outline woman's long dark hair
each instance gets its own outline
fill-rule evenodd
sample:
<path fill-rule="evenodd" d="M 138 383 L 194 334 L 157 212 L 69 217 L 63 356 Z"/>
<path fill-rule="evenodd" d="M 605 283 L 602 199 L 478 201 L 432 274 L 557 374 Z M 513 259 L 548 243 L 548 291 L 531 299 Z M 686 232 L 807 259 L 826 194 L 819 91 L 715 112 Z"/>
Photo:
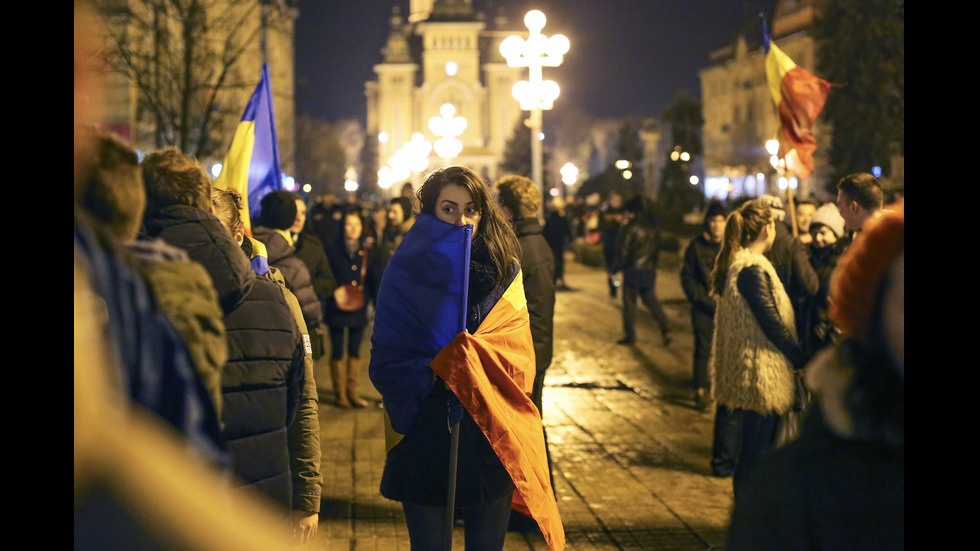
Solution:
<path fill-rule="evenodd" d="M 772 214 L 768 206 L 759 199 L 747 202 L 730 214 L 727 219 L 721 248 L 716 259 L 715 265 L 709 277 L 712 295 L 719 296 L 723 293 L 729 268 L 736 252 L 752 243 L 772 220 Z"/>
<path fill-rule="evenodd" d="M 504 218 L 496 202 L 491 199 L 489 185 L 478 175 L 470 169 L 462 166 L 452 166 L 435 171 L 430 174 L 417 193 L 417 199 L 419 212 L 435 216 L 437 200 L 442 189 L 449 185 L 457 185 L 467 189 L 480 216 L 480 220 L 476 232 L 485 240 L 498 273 L 496 284 L 502 283 L 511 273 L 511 265 L 519 259 L 519 245 L 515 234 L 509 223 Z"/>

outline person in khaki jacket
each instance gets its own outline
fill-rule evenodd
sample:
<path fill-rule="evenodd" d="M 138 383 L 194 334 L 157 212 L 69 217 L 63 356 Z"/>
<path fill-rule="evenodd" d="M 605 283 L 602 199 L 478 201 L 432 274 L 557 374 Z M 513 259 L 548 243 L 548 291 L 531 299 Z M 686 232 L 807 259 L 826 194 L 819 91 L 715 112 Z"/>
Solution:
<path fill-rule="evenodd" d="M 317 531 L 319 503 L 319 492 L 322 481 L 320 473 L 320 453 L 318 411 L 318 399 L 314 375 L 311 339 L 300 302 L 293 293 L 288 290 L 283 275 L 277 268 L 269 266 L 262 243 L 255 239 L 245 236 L 241 217 L 242 199 L 238 192 L 214 189 L 211 196 L 214 213 L 249 258 L 256 275 L 267 277 L 277 283 L 304 340 L 306 352 L 304 356 L 304 384 L 295 422 L 290 426 L 290 431 L 296 433 L 295 437 L 290 439 L 291 468 L 294 473 L 294 487 L 317 487 L 315 494 L 294 493 L 294 502 L 292 514 L 294 531 L 301 542 L 307 540 Z"/>

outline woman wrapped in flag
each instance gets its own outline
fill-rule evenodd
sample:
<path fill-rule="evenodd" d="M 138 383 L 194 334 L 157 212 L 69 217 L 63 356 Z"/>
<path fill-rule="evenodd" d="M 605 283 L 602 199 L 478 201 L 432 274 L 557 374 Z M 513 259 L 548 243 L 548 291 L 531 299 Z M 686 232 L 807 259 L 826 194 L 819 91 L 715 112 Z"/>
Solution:
<path fill-rule="evenodd" d="M 421 213 L 386 267 L 378 293 L 370 368 L 371 381 L 383 396 L 386 413 L 388 454 L 381 482 L 381 495 L 403 503 L 412 549 L 444 549 L 447 541 L 446 522 L 449 487 L 451 426 L 460 423 L 454 503 L 464 514 L 466 550 L 500 550 L 503 546 L 511 507 L 535 519 L 551 550 L 564 549 L 564 534 L 549 476 L 540 414 L 529 398 L 536 368 L 518 259 L 519 244 L 482 178 L 466 167 L 450 167 L 431 173 L 417 194 Z"/>

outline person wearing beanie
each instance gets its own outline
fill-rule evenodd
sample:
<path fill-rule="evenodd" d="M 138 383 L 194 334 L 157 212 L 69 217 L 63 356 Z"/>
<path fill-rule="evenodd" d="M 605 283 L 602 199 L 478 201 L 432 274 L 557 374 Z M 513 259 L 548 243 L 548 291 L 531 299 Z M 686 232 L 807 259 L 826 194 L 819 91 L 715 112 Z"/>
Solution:
<path fill-rule="evenodd" d="M 803 549 L 904 549 L 904 202 L 900 202 L 865 224 L 839 262 L 830 287 L 831 317 L 841 330 L 842 342 L 824 350 L 808 364 L 806 380 L 815 400 L 799 438 L 765 458 L 735 505 L 725 548 L 730 550 Z"/>
<path fill-rule="evenodd" d="M 323 319 L 322 305 L 314 289 L 312 277 L 308 268 L 301 258 L 297 256 L 293 237 L 289 230 L 294 225 L 297 215 L 296 195 L 283 191 L 275 191 L 264 196 L 261 202 L 260 226 L 253 228 L 253 236 L 266 246 L 269 265 L 278 269 L 282 274 L 287 287 L 300 302 L 307 327 L 311 334 L 316 333 Z"/>
<path fill-rule="evenodd" d="M 810 221 L 810 233 L 815 236 L 813 225 L 819 225 L 824 226 L 828 230 L 833 233 L 834 242 L 835 241 L 845 237 L 845 221 L 838 210 L 837 206 L 829 203 L 821 206 L 814 213 Z"/>
<path fill-rule="evenodd" d="M 806 302 L 806 314 L 800 332 L 805 350 L 810 357 L 824 347 L 832 343 L 837 334 L 836 329 L 828 314 L 828 298 L 831 276 L 849 242 L 845 235 L 845 222 L 834 204 L 825 204 L 815 212 L 810 223 L 810 229 L 812 240 L 809 246 L 810 262 L 819 279 L 819 288 L 817 293 Z"/>

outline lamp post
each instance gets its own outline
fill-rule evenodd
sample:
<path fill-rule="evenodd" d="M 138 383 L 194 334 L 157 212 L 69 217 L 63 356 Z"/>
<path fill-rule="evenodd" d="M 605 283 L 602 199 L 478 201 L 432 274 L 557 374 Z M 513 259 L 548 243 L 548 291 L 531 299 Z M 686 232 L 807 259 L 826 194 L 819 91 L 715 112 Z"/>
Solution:
<path fill-rule="evenodd" d="M 455 116 L 455 108 L 452 104 L 446 103 L 440 107 L 440 116 L 431 118 L 429 122 L 429 128 L 439 139 L 435 141 L 433 148 L 438 155 L 447 162 L 462 151 L 463 145 L 456 137 L 461 135 L 467 126 L 466 118 Z"/>
<path fill-rule="evenodd" d="M 416 132 L 412 135 L 411 140 L 397 150 L 393 156 L 389 157 L 387 164 L 378 171 L 379 185 L 382 189 L 388 190 L 396 182 L 409 179 L 416 173 L 422 173 L 429 165 L 428 156 L 432 150 L 432 145 L 426 141 L 421 133 Z"/>
<path fill-rule="evenodd" d="M 765 147 L 770 156 L 770 163 L 777 172 L 778 178 L 778 186 L 785 191 L 787 198 L 791 223 L 792 236 L 798 237 L 798 229 L 796 220 L 795 203 L 792 190 L 796 188 L 797 181 L 795 177 L 791 176 L 787 177 L 789 173 L 785 159 L 778 156 L 779 146 L 779 141 L 775 139 L 771 139 L 765 143 Z"/>
<path fill-rule="evenodd" d="M 570 190 L 577 183 L 579 171 L 577 167 L 571 162 L 568 162 L 560 168 L 560 172 L 562 176 L 562 181 Z"/>
<path fill-rule="evenodd" d="M 569 41 L 565 36 L 558 34 L 548 37 L 540 33 L 546 22 L 545 14 L 537 10 L 532 10 L 525 15 L 524 22 L 530 33 L 526 41 L 517 35 L 511 35 L 500 44 L 500 51 L 510 67 L 529 67 L 529 80 L 516 83 L 512 90 L 513 95 L 520 103 L 522 110 L 530 110 L 530 118 L 524 123 L 531 129 L 532 181 L 543 187 L 542 146 L 539 136 L 542 128 L 542 110 L 552 109 L 554 100 L 559 96 L 559 86 L 553 81 L 542 79 L 542 67 L 556 67 L 562 63 L 564 54 L 569 50 Z"/>

